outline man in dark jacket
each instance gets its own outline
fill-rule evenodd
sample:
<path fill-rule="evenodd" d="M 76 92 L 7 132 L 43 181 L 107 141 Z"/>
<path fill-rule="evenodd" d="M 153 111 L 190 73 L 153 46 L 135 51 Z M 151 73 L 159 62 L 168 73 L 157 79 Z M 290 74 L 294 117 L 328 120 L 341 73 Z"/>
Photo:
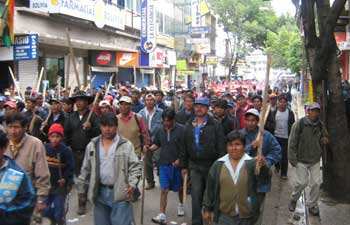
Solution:
<path fill-rule="evenodd" d="M 291 128 L 295 121 L 294 112 L 286 106 L 288 106 L 288 99 L 286 95 L 280 95 L 278 102 L 277 109 L 273 111 L 270 111 L 265 127 L 265 129 L 271 132 L 275 136 L 281 147 L 282 151 L 282 158 L 281 162 L 280 162 L 275 165 L 276 171 L 278 174 L 281 170 L 281 179 L 287 179 L 288 165 L 288 139 L 290 134 Z"/>
<path fill-rule="evenodd" d="M 180 155 L 180 167 L 183 168 L 182 171 L 183 176 L 187 175 L 190 168 L 190 173 L 192 185 L 192 225 L 203 225 L 202 216 L 202 203 L 204 191 L 206 186 L 207 178 L 210 166 L 221 156 L 225 154 L 225 142 L 222 127 L 213 118 L 208 115 L 209 105 L 209 99 L 201 98 L 195 101 L 195 117 L 186 123 L 184 133 L 184 148 Z"/>
<path fill-rule="evenodd" d="M 93 100 L 92 96 L 87 96 L 85 92 L 80 91 L 75 95 L 77 96 L 70 98 L 75 104 L 77 108 L 77 111 L 74 111 L 65 122 L 65 136 L 67 143 L 67 145 L 71 147 L 74 156 L 75 166 L 75 173 L 78 177 L 84 157 L 85 152 L 85 148 L 92 138 L 98 136 L 100 132 L 97 115 L 93 112 L 90 121 L 87 121 L 89 113 L 90 113 L 89 104 L 91 104 Z M 86 198 L 79 198 L 79 205 L 78 214 L 81 215 L 85 214 Z"/>
<path fill-rule="evenodd" d="M 132 93 L 131 98 L 132 102 L 131 107 L 131 111 L 135 113 L 137 113 L 143 109 L 145 105 L 144 104 L 140 99 L 141 95 L 140 91 L 136 89 L 133 89 L 131 93 Z"/>
<path fill-rule="evenodd" d="M 234 130 L 239 130 L 239 127 L 238 122 L 236 119 L 236 118 L 228 116 L 227 112 L 228 106 L 228 104 L 226 100 L 222 99 L 218 99 L 216 103 L 215 104 L 215 110 L 214 108 L 215 115 L 214 113 L 215 119 L 222 125 L 225 138 L 227 135 L 227 134 Z"/>
<path fill-rule="evenodd" d="M 42 136 L 44 136 L 40 139 L 47 142 L 47 134 L 49 130 L 49 129 L 53 123 L 58 123 L 62 125 L 63 128 L 65 124 L 65 115 L 62 109 L 62 107 L 60 101 L 57 99 L 54 98 L 50 99 L 49 103 L 51 106 L 51 108 L 46 122 L 45 120 L 42 125 L 43 129 Z"/>
<path fill-rule="evenodd" d="M 187 94 L 184 99 L 184 108 L 177 113 L 175 118 L 177 123 L 184 125 L 186 124 L 186 123 L 189 119 L 194 117 L 194 111 L 193 106 L 195 101 L 195 97 L 191 94 Z"/>

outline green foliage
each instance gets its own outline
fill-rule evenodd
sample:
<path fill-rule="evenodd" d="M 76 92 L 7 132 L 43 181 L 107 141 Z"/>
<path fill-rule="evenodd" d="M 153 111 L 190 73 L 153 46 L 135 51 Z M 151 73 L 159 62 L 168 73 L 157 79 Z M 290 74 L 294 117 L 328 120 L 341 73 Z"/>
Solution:
<path fill-rule="evenodd" d="M 301 69 L 302 51 L 302 43 L 299 31 L 293 19 L 292 18 L 282 17 L 280 21 L 281 27 L 275 32 L 268 32 L 266 43 L 266 53 L 271 54 L 272 58 L 272 67 L 277 68 L 290 69 L 294 73 L 299 74 Z"/>

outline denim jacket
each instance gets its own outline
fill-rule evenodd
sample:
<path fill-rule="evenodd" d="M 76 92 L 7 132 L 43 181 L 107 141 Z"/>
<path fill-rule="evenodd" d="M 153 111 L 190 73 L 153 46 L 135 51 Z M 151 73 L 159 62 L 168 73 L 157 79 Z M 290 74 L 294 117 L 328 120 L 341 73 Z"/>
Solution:
<path fill-rule="evenodd" d="M 155 105 L 154 110 L 154 114 L 152 118 L 151 125 L 151 127 L 148 127 L 150 134 L 152 141 L 153 141 L 156 131 L 162 127 L 162 116 L 163 110 L 158 108 Z M 138 113 L 143 117 L 144 121 L 147 121 L 147 108 L 145 107 Z M 148 124 L 146 125 L 148 126 Z"/>
<path fill-rule="evenodd" d="M 262 151 L 264 158 L 265 156 L 266 164 L 269 168 L 277 163 L 281 160 L 281 147 L 280 145 L 274 136 L 269 132 L 265 130 L 264 129 L 263 136 L 263 146 Z M 257 150 L 252 148 L 251 143 L 256 139 L 259 129 L 258 127 L 255 131 L 247 131 L 244 127 L 240 132 L 246 136 L 246 146 L 245 150 L 248 155 L 252 157 L 255 157 L 257 153 Z M 266 182 L 258 182 L 258 192 L 265 193 L 265 192 L 269 192 L 271 189 L 271 179 L 270 179 Z"/>

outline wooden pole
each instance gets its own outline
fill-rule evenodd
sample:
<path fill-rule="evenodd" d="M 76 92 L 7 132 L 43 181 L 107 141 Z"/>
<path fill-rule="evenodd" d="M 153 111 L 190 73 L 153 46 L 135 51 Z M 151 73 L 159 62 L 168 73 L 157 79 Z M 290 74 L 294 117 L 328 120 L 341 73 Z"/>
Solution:
<path fill-rule="evenodd" d="M 143 160 L 143 171 L 142 175 L 143 177 L 142 184 L 142 188 L 141 205 L 141 209 L 140 224 L 143 225 L 144 219 L 144 208 L 145 192 L 145 186 L 146 174 L 145 176 L 146 170 L 146 155 L 145 153 L 142 162 Z"/>
<path fill-rule="evenodd" d="M 22 99 L 22 93 L 21 95 L 20 89 L 17 83 L 13 72 L 11 67 L 9 65 L 8 68 L 11 75 L 14 85 L 14 86 L 16 89 L 18 93 L 18 97 L 19 95 Z"/>
<path fill-rule="evenodd" d="M 71 58 L 70 54 L 68 54 L 67 58 L 67 62 L 66 75 L 65 82 L 65 86 L 66 92 L 69 86 L 70 72 L 70 68 Z"/>
<path fill-rule="evenodd" d="M 136 71 L 136 67 L 134 64 L 133 69 L 134 83 L 135 86 L 137 86 L 137 76 Z"/>
<path fill-rule="evenodd" d="M 94 107 L 96 104 L 98 100 L 101 93 L 99 92 L 97 92 L 95 98 L 93 102 L 93 106 Z M 93 108 L 92 109 L 91 109 L 89 113 L 86 121 L 86 122 L 90 122 L 92 115 L 94 112 Z"/>
<path fill-rule="evenodd" d="M 141 69 L 142 77 L 142 87 L 144 87 L 144 71 L 145 70 Z"/>
<path fill-rule="evenodd" d="M 266 120 L 270 110 L 270 105 L 268 102 L 268 94 L 269 80 L 270 72 L 271 60 L 271 56 L 269 55 L 268 54 L 267 59 L 266 71 L 265 82 L 264 95 L 263 102 L 260 119 L 259 124 L 259 132 L 257 136 L 258 146 L 257 154 L 257 158 L 261 158 L 263 154 L 262 155 L 263 137 L 263 133 Z M 258 164 L 256 164 L 256 169 L 255 174 L 258 175 L 260 174 L 260 168 Z"/>
<path fill-rule="evenodd" d="M 113 75 L 111 75 L 109 82 L 108 87 L 106 87 L 105 97 L 108 95 L 110 88 L 111 85 L 114 77 L 114 73 Z"/>
<path fill-rule="evenodd" d="M 71 58 L 71 62 L 72 61 L 75 74 L 77 83 L 77 85 L 80 89 L 81 88 L 81 84 L 80 82 L 79 75 L 75 59 L 74 51 L 72 46 L 69 32 L 69 31 L 68 27 L 66 31 L 67 37 L 67 41 L 69 48 Z"/>
<path fill-rule="evenodd" d="M 185 204 L 187 197 L 187 186 L 188 174 L 186 174 L 183 179 L 183 191 L 182 189 L 183 193 L 183 204 Z"/>
<path fill-rule="evenodd" d="M 42 67 L 40 73 L 38 80 L 37 87 L 36 86 L 36 91 L 39 92 L 40 91 L 40 87 L 42 79 L 44 72 L 44 67 Z"/>

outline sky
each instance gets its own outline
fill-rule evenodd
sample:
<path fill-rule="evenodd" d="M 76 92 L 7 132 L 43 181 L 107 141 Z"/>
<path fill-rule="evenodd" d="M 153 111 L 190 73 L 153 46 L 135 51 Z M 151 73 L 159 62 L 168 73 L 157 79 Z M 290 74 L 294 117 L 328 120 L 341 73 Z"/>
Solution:
<path fill-rule="evenodd" d="M 295 8 L 293 4 L 292 5 L 292 0 L 272 0 L 271 3 L 274 9 L 278 15 L 279 15 L 283 14 L 288 13 L 293 16 L 294 16 L 295 12 Z"/>

